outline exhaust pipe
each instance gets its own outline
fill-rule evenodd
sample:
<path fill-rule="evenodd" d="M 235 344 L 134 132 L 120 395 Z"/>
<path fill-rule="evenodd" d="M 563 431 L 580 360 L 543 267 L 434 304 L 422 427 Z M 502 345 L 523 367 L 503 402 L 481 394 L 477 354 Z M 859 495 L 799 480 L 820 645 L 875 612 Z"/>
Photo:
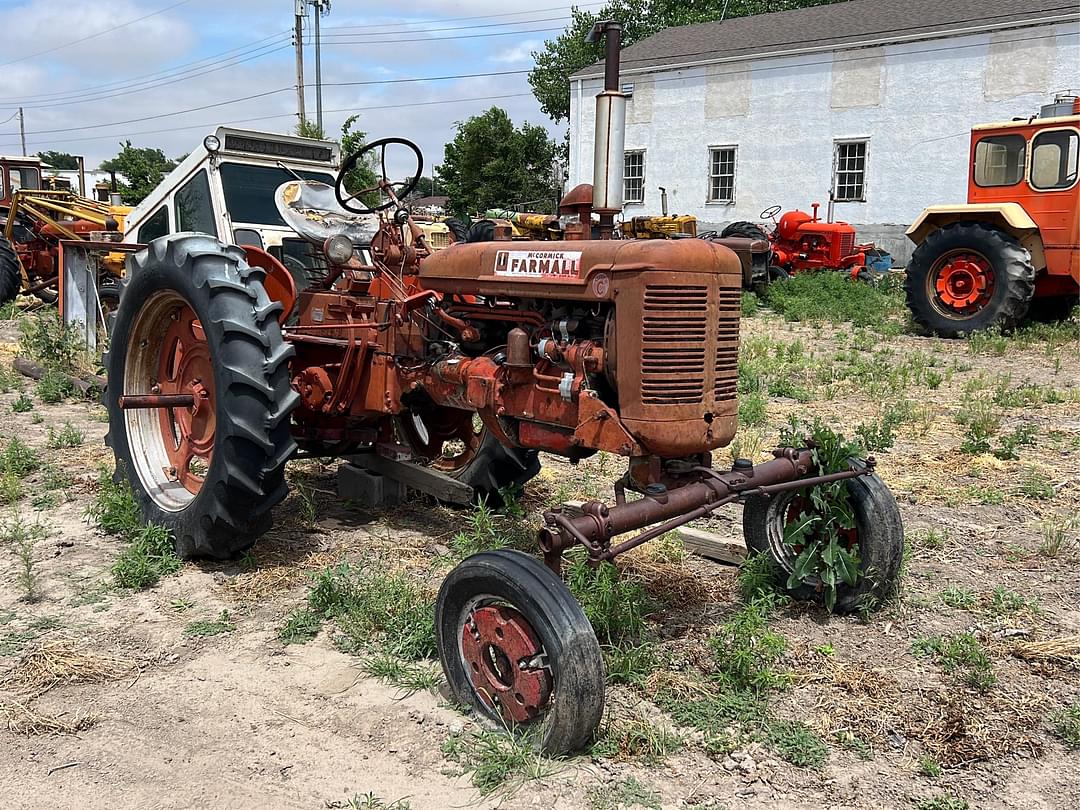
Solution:
<path fill-rule="evenodd" d="M 619 88 L 619 58 L 622 24 L 613 20 L 597 22 L 587 36 L 585 42 L 594 43 L 605 37 L 605 88 L 596 98 L 593 192 L 593 209 L 599 216 L 600 239 L 611 239 L 613 234 L 615 215 L 621 213 L 623 204 L 624 145 L 626 106 L 626 97 Z"/>

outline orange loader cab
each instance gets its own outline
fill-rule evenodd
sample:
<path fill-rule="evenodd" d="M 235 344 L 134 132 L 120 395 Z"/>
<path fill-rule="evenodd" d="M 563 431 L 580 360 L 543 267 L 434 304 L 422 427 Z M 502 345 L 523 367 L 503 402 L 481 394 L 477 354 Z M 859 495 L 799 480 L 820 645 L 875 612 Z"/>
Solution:
<path fill-rule="evenodd" d="M 907 300 L 915 320 L 928 331 L 952 338 L 992 326 L 1011 328 L 1029 313 L 1046 317 L 1066 317 L 1080 301 L 1080 97 L 1059 97 L 1038 116 L 974 127 L 971 134 L 967 204 L 930 206 L 906 232 L 917 245 L 907 269 Z"/>

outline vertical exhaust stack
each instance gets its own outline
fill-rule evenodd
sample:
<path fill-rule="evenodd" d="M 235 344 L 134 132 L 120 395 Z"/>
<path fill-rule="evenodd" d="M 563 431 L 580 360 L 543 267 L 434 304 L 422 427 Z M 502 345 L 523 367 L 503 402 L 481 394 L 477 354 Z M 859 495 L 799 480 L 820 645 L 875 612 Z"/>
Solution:
<path fill-rule="evenodd" d="M 587 43 L 595 43 L 605 36 L 605 88 L 596 98 L 593 192 L 593 209 L 600 217 L 599 229 L 601 239 L 611 239 L 613 234 L 615 215 L 622 212 L 623 203 L 624 143 L 626 107 L 626 97 L 619 89 L 619 58 L 622 24 L 613 20 L 597 22 L 586 38 Z"/>

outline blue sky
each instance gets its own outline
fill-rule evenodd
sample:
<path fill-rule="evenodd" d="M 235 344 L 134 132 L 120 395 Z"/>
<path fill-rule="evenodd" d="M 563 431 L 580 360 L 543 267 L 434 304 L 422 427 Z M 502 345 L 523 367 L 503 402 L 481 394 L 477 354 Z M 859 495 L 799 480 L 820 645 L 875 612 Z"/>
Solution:
<path fill-rule="evenodd" d="M 269 131 L 289 131 L 296 124 L 295 57 L 291 42 L 294 0 L 99 0 L 94 3 L 73 3 L 68 0 L 0 0 L 0 29 L 6 32 L 0 54 L 0 122 L 12 116 L 20 103 L 25 109 L 28 152 L 53 149 L 85 155 L 90 168 L 116 153 L 122 140 L 163 149 L 171 157 L 187 152 L 218 124 L 229 123 Z M 344 119 L 354 111 L 360 114 L 359 126 L 373 138 L 396 135 L 417 141 L 430 165 L 441 160 L 443 144 L 454 135 L 454 123 L 498 104 L 516 121 L 547 125 L 556 138 L 564 133 L 541 113 L 524 76 L 533 63 L 530 52 L 563 29 L 572 3 L 556 0 L 462 0 L 458 2 L 413 1 L 407 4 L 350 0 L 334 0 L 331 13 L 323 19 L 324 122 L 327 132 L 336 136 Z M 0 123 L 0 154 L 20 154 L 17 119 Z M 380 84 L 386 80 L 477 73 L 499 75 L 417 83 Z M 307 47 L 305 83 L 314 84 L 314 47 Z M 307 87 L 308 118 L 315 118 L 315 87 Z M 589 9 L 601 5 L 587 1 L 576 4 Z M 381 82 L 375 84 L 340 86 L 347 82 Z"/>

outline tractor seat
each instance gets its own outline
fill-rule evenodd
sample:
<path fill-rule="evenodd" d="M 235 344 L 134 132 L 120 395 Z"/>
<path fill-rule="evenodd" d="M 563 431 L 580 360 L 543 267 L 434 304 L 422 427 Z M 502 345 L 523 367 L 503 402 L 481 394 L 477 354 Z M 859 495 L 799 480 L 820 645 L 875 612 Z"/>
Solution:
<path fill-rule="evenodd" d="M 337 201 L 333 185 L 307 180 L 292 180 L 278 187 L 274 196 L 277 209 L 287 225 L 305 240 L 321 246 L 329 237 L 341 234 L 347 236 L 354 245 L 360 247 L 369 246 L 379 226 L 378 217 L 372 214 L 358 214 L 347 211 Z"/>

